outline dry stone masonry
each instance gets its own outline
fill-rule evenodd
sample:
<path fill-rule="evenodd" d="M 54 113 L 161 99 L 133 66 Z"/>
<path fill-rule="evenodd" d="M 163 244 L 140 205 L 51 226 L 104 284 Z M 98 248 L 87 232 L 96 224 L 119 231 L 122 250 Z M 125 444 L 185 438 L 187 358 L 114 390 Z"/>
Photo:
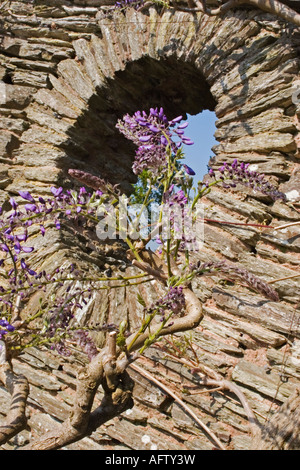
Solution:
<path fill-rule="evenodd" d="M 204 261 L 226 259 L 248 269 L 269 282 L 285 278 L 272 284 L 278 291 L 281 303 L 268 301 L 244 287 L 230 282 L 222 283 L 216 278 L 202 278 L 193 286 L 202 301 L 206 315 L 193 337 L 201 361 L 239 385 L 260 421 L 267 419 L 291 396 L 300 379 L 300 277 L 294 277 L 300 270 L 300 225 L 290 225 L 300 220 L 300 105 L 296 97 L 299 84 L 300 29 L 295 26 L 251 7 L 236 9 L 221 17 L 150 6 L 141 10 L 114 11 L 111 1 L 99 0 L 40 0 L 2 1 L 0 7 L 0 199 L 2 203 L 21 189 L 41 194 L 48 192 L 51 185 L 73 185 L 67 174 L 68 167 L 84 169 L 120 185 L 123 191 L 128 192 L 134 179 L 131 169 L 133 149 L 114 128 L 118 118 L 142 108 L 146 110 L 151 106 L 163 106 L 170 119 L 179 114 L 196 114 L 205 109 L 216 110 L 217 142 L 209 165 L 216 169 L 224 161 L 239 160 L 264 173 L 288 196 L 289 204 L 272 203 L 263 195 L 249 191 L 214 189 L 204 200 L 207 218 L 230 222 L 227 226 L 213 223 L 205 225 L 205 247 L 197 257 Z M 135 389 L 135 407 L 70 448 L 87 449 L 213 449 L 214 443 L 178 404 L 156 386 L 132 369 L 131 374 L 138 379 Z M 142 361 L 143 367 L 169 386 L 176 388 L 178 394 L 218 437 L 228 449 L 246 449 L 251 447 L 248 420 L 242 407 L 234 396 L 216 391 L 210 394 L 192 394 L 197 388 L 197 378 L 181 364 L 153 348 Z M 47 351 L 30 350 L 16 362 L 15 370 L 26 374 L 30 381 L 30 433 L 39 434 L 67 417 L 74 392 L 76 370 L 85 358 L 77 352 L 70 362 Z M 37 263 L 54 269 L 70 259 L 80 261 L 88 270 L 126 269 L 122 247 L 113 245 L 102 247 L 98 253 L 93 252 L 82 234 L 76 239 L 66 230 L 62 234 L 50 229 L 43 240 L 38 241 Z M 82 315 L 82 322 L 118 321 L 126 316 L 132 325 L 137 323 L 140 309 L 136 301 L 136 288 L 123 288 L 108 294 L 97 294 Z M 281 231 L 233 224 L 289 225 Z M 27 431 L 4 448 L 15 448 L 28 440 Z M 0 412 L 4 415 L 9 396 L 0 388 Z M 154 296 L 154 287 L 143 286 L 142 295 Z M 287 2 L 299 11 L 298 2 Z"/>

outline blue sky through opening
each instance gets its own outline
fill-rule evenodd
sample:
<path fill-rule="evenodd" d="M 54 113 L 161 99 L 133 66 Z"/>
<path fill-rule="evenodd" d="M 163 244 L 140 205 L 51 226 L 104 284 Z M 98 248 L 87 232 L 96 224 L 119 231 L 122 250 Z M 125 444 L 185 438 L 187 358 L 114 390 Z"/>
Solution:
<path fill-rule="evenodd" d="M 196 115 L 187 115 L 188 119 L 187 120 L 189 124 L 185 131 L 185 135 L 190 138 L 194 143 L 194 145 L 184 145 L 183 149 L 185 153 L 185 158 L 184 162 L 194 170 L 196 174 L 194 178 L 195 183 L 202 179 L 207 172 L 207 167 L 210 157 L 214 155 L 213 151 L 211 149 L 217 142 L 214 136 L 216 129 L 215 125 L 216 119 L 215 113 L 207 110 L 204 111 Z"/>

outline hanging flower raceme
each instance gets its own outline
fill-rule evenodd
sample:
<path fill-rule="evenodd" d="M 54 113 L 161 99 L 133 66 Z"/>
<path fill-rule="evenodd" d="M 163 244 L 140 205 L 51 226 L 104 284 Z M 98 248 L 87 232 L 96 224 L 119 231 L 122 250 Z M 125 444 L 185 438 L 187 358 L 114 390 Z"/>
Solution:
<path fill-rule="evenodd" d="M 171 185 L 169 189 L 164 193 L 163 198 L 164 205 L 163 206 L 163 215 L 162 219 L 163 227 L 168 229 L 166 233 L 168 239 L 172 232 L 174 238 L 182 237 L 183 233 L 182 229 L 184 224 L 184 220 L 187 214 L 187 210 L 188 199 L 182 189 L 176 192 L 173 192 L 174 188 L 174 185 Z"/>
<path fill-rule="evenodd" d="M 172 194 L 171 194 L 174 188 L 174 185 L 171 185 L 168 191 L 164 194 L 163 198 L 165 203 L 169 205 L 171 207 L 175 205 L 177 205 L 182 208 L 186 207 L 187 202 L 188 204 L 188 199 L 183 190 L 180 190 Z"/>
<path fill-rule="evenodd" d="M 9 199 L 12 209 L 8 216 L 0 218 L 0 250 L 3 254 L 0 258 L 0 264 L 3 264 L 5 258 L 9 258 L 15 263 L 19 260 L 19 255 L 31 253 L 35 248 L 27 245 L 28 237 L 28 229 L 33 223 L 38 224 L 42 235 L 45 236 L 45 222 L 50 221 L 54 222 L 57 229 L 60 229 L 60 218 L 63 217 L 77 219 L 82 215 L 85 221 L 89 217 L 96 217 L 97 208 L 103 193 L 99 190 L 89 194 L 83 186 L 79 191 L 64 191 L 62 187 L 51 187 L 52 196 L 46 198 L 40 197 L 34 197 L 27 191 L 20 191 L 19 196 L 27 202 L 22 204 L 13 198 Z"/>
<path fill-rule="evenodd" d="M 183 290 L 182 286 L 176 287 L 178 286 L 170 286 L 168 291 L 163 297 L 159 299 L 152 305 L 147 310 L 147 314 L 154 312 L 161 317 L 161 321 L 163 321 L 165 317 L 167 311 L 171 311 L 175 315 L 179 315 L 183 313 L 186 306 Z"/>
<path fill-rule="evenodd" d="M 261 294 L 265 297 L 275 302 L 279 301 L 279 297 L 276 291 L 266 282 L 262 279 L 256 276 L 251 273 L 246 269 L 242 267 L 236 266 L 225 261 L 201 263 L 200 261 L 190 266 L 191 271 L 198 275 L 210 275 L 220 273 L 229 275 L 231 277 L 239 279 L 244 282 L 252 289 Z"/>
<path fill-rule="evenodd" d="M 73 331 L 73 336 L 78 345 L 82 348 L 83 351 L 85 351 L 90 361 L 95 356 L 96 356 L 98 352 L 97 348 L 95 344 L 89 335 L 90 334 L 86 331 L 81 329 L 79 329 L 74 332 Z"/>
<path fill-rule="evenodd" d="M 224 188 L 236 187 L 237 183 L 251 188 L 255 191 L 259 191 L 275 200 L 279 200 L 286 201 L 286 195 L 275 188 L 270 182 L 265 179 L 265 175 L 261 174 L 256 171 L 251 171 L 248 164 L 240 163 L 235 159 L 231 165 L 226 162 L 215 172 L 212 168 L 209 171 L 209 175 L 214 178 L 222 180 Z"/>
<path fill-rule="evenodd" d="M 157 237 L 157 243 L 161 244 L 168 240 L 173 240 L 173 242 L 180 242 L 178 249 L 181 251 L 188 249 L 197 250 L 197 241 L 195 235 L 195 229 L 193 226 L 193 214 L 189 200 L 185 193 L 182 189 L 175 191 L 176 187 L 173 183 L 163 195 L 162 218 L 161 227 L 161 235 Z"/>
<path fill-rule="evenodd" d="M 125 9 L 129 7 L 134 7 L 132 8 L 138 9 L 144 5 L 144 0 L 123 0 L 119 1 L 116 1 L 115 3 L 115 7 L 119 9 Z"/>
<path fill-rule="evenodd" d="M 53 273 L 49 274 L 44 271 L 38 272 L 31 267 L 31 253 L 35 250 L 29 241 L 29 228 L 34 224 L 40 227 L 42 237 L 46 233 L 45 222 L 52 222 L 59 230 L 61 218 L 80 221 L 85 224 L 90 220 L 97 224 L 97 209 L 102 199 L 102 192 L 95 191 L 90 195 L 83 186 L 79 191 L 64 191 L 62 187 L 57 188 L 53 187 L 51 191 L 51 195 L 47 197 L 35 196 L 26 191 L 20 191 L 19 195 L 21 199 L 10 198 L 11 210 L 5 214 L 1 209 L 0 226 L 0 264 L 6 275 L 5 284 L 0 286 L 0 306 L 5 317 L 0 321 L 0 340 L 13 331 L 13 327 L 10 323 L 12 309 L 19 301 L 23 302 L 38 290 L 45 291 L 50 284 L 59 287 L 70 277 L 82 279 L 82 275 L 77 275 L 77 271 L 73 269 L 72 265 L 64 270 L 62 268 Z M 68 330 L 68 325 L 73 317 L 73 308 L 80 305 L 75 301 L 80 297 L 83 303 L 90 293 L 75 292 L 76 296 L 66 297 L 60 300 L 56 298 L 49 324 L 45 334 L 52 342 L 55 338 L 55 343 L 62 352 L 65 348 L 62 333 Z M 30 330 L 27 326 L 27 336 L 30 343 Z"/>
<path fill-rule="evenodd" d="M 166 168 L 167 162 L 168 150 L 176 154 L 181 144 L 192 145 L 193 143 L 189 138 L 184 135 L 184 130 L 188 124 L 187 122 L 180 124 L 183 116 L 179 116 L 169 121 L 164 112 L 163 108 L 151 108 L 148 114 L 144 111 L 138 111 L 131 116 L 127 114 L 118 122 L 116 126 L 123 135 L 128 139 L 134 142 L 138 147 L 135 160 L 133 166 L 134 173 L 138 175 L 144 170 L 150 170 L 154 175 L 158 175 L 160 171 Z"/>

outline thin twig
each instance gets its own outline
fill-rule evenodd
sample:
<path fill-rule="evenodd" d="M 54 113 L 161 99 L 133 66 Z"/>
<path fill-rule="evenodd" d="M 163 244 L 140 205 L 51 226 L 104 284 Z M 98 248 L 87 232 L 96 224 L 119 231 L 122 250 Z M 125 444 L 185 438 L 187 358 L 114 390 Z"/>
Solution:
<path fill-rule="evenodd" d="M 250 426 L 251 432 L 253 437 L 256 437 L 260 431 L 260 427 L 258 422 L 245 396 L 238 386 L 232 382 L 228 380 L 223 379 L 219 380 L 207 379 L 205 378 L 203 382 L 206 385 L 216 386 L 232 392 L 237 396 L 241 403 L 246 413 Z"/>
<path fill-rule="evenodd" d="M 276 227 L 266 227 L 269 228 L 273 228 L 275 230 L 280 230 L 291 226 L 300 225 L 300 221 L 296 222 L 286 224 Z"/>
<path fill-rule="evenodd" d="M 199 425 L 210 437 L 221 450 L 226 450 L 226 449 L 217 437 L 199 418 L 176 394 L 174 392 L 148 372 L 147 372 L 136 364 L 131 364 L 129 367 L 133 369 L 137 372 L 142 375 L 162 389 L 169 395 L 178 403 L 182 406 L 182 407 Z"/>
<path fill-rule="evenodd" d="M 153 268 L 149 265 L 148 264 L 141 261 L 134 260 L 133 259 L 132 264 L 142 270 L 147 272 L 147 274 L 155 277 L 159 279 L 165 283 L 168 278 L 169 277 L 165 274 Z"/>
<path fill-rule="evenodd" d="M 229 0 L 224 3 L 218 8 L 210 10 L 211 9 L 206 9 L 206 12 L 211 15 L 222 15 L 234 8 L 240 7 L 241 5 L 248 4 L 258 8 L 262 10 L 275 15 L 281 18 L 300 26 L 300 15 L 296 11 L 284 4 L 278 0 Z"/>
<path fill-rule="evenodd" d="M 300 273 L 298 274 L 288 276 L 273 280 L 266 282 L 269 284 L 277 282 L 284 280 L 290 279 L 298 277 L 300 277 Z"/>
<path fill-rule="evenodd" d="M 206 222 L 216 223 L 224 225 L 235 225 L 246 226 L 264 228 L 276 228 L 274 227 L 262 224 L 258 224 L 246 223 L 236 222 L 222 221 L 214 219 L 203 218 L 202 220 L 203 220 Z"/>
<path fill-rule="evenodd" d="M 192 392 L 189 391 L 188 394 L 191 396 L 195 395 L 208 394 L 212 393 L 216 391 L 222 391 L 223 389 L 222 385 L 214 388 L 206 390 L 203 390 Z"/>
<path fill-rule="evenodd" d="M 245 411 L 250 424 L 251 433 L 255 438 L 260 431 L 259 424 L 255 417 L 254 412 L 251 408 L 245 396 L 238 386 L 232 382 L 228 380 L 224 379 L 217 373 L 208 367 L 200 363 L 197 366 L 192 359 L 187 360 L 181 357 L 179 358 L 175 355 L 174 355 L 177 361 L 189 367 L 190 368 L 194 366 L 191 371 L 191 373 L 200 372 L 206 376 L 202 379 L 204 383 L 202 384 L 216 387 L 221 390 L 229 390 L 237 396 Z"/>
<path fill-rule="evenodd" d="M 13 309 L 11 322 L 14 323 L 21 320 L 20 316 L 21 306 L 21 295 L 18 295 Z"/>

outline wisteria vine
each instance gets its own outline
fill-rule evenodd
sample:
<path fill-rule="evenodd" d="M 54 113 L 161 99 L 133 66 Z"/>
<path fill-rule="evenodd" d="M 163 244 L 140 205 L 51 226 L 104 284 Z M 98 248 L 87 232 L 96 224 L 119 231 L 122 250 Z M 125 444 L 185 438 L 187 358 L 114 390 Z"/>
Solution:
<path fill-rule="evenodd" d="M 18 354 L 28 347 L 46 344 L 63 354 L 68 354 L 68 342 L 75 341 L 87 354 L 90 359 L 98 352 L 87 327 L 77 324 L 76 311 L 88 303 L 97 289 L 125 286 L 154 279 L 147 273 L 128 276 L 107 277 L 103 275 L 96 277 L 89 276 L 73 264 L 58 268 L 53 274 L 32 265 L 32 255 L 35 249 L 30 233 L 33 226 L 38 228 L 43 238 L 49 226 L 54 226 L 59 231 L 66 221 L 71 221 L 75 227 L 84 226 L 94 229 L 99 221 L 99 209 L 109 203 L 110 207 L 120 212 L 122 199 L 119 189 L 100 178 L 80 170 L 70 169 L 69 174 L 83 185 L 79 190 L 65 190 L 61 187 L 52 187 L 50 196 L 36 196 L 27 191 L 20 191 L 17 197 L 9 198 L 11 208 L 7 213 L 1 209 L 0 228 L 0 267 L 1 271 L 0 296 L 0 340 L 10 352 L 11 356 Z M 137 187 L 141 179 L 146 182 L 140 212 L 135 219 L 140 220 L 143 209 L 152 207 L 154 194 L 160 203 L 156 225 L 151 233 L 155 233 L 156 247 L 169 269 L 165 284 L 165 295 L 149 306 L 140 298 L 144 311 L 140 329 L 131 342 L 131 347 L 139 336 L 144 333 L 154 318 L 158 318 L 162 328 L 170 323 L 174 317 L 184 315 L 186 306 L 183 288 L 196 276 L 221 273 L 243 280 L 248 286 L 274 301 L 279 301 L 277 292 L 265 282 L 249 273 L 246 269 L 230 265 L 226 261 L 190 264 L 189 259 L 189 241 L 184 234 L 178 237 L 179 223 L 172 211 L 176 208 L 184 218 L 188 214 L 194 216 L 193 211 L 198 201 L 209 192 L 214 185 L 219 184 L 226 188 L 234 188 L 239 184 L 264 194 L 275 200 L 286 201 L 285 194 L 279 191 L 263 175 L 251 170 L 248 165 L 236 160 L 230 164 L 226 162 L 219 168 L 210 169 L 205 181 L 199 182 L 196 190 L 193 184 L 194 170 L 185 163 L 183 145 L 193 145 L 192 140 L 184 134 L 189 124 L 180 116 L 169 120 L 162 107 L 125 115 L 116 125 L 119 131 L 136 145 L 136 153 L 132 168 L 138 178 Z M 22 307 L 34 292 L 48 292 L 51 287 L 53 295 L 47 295 L 47 303 L 41 299 L 38 311 L 23 318 Z M 130 231 L 125 238 L 132 256 L 138 262 L 142 262 L 138 251 L 146 248 L 150 237 L 137 240 L 130 238 Z M 125 345 L 125 330 L 116 325 L 97 325 L 98 329 L 107 330 L 113 327 L 118 333 L 118 345 Z M 170 227 L 169 237 L 164 238 L 160 232 L 166 208 Z M 140 350 L 142 352 L 157 339 L 157 331 L 155 336 L 150 335 Z M 174 274 L 172 266 L 180 261 L 182 266 L 181 273 Z M 121 233 L 122 226 L 117 225 L 117 234 Z M 127 202 L 134 200 L 134 192 Z M 118 283 L 112 286 L 112 280 Z"/>

